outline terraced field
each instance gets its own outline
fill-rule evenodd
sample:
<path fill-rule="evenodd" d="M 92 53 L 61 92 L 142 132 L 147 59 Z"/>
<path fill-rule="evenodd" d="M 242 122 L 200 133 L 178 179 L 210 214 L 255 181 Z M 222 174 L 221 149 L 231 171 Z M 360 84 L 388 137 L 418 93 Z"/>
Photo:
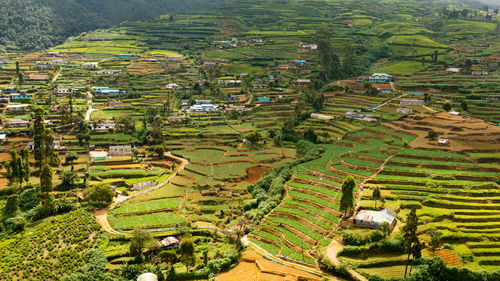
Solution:
<path fill-rule="evenodd" d="M 358 183 L 375 173 L 382 164 L 391 154 L 388 149 L 397 149 L 403 147 L 403 137 L 411 141 L 413 137 L 387 133 L 385 128 L 374 126 L 348 135 L 342 140 L 330 145 L 324 145 L 325 151 L 320 159 L 302 164 L 294 168 L 295 172 L 291 180 L 286 183 L 286 196 L 280 205 L 270 213 L 264 219 L 250 235 L 251 240 L 273 254 L 278 254 L 297 261 L 311 264 L 315 264 L 316 248 L 328 245 L 331 240 L 330 234 L 335 228 L 341 214 L 339 210 L 340 186 L 344 178 L 350 175 L 354 176 Z M 365 153 L 370 156 L 361 156 Z"/>

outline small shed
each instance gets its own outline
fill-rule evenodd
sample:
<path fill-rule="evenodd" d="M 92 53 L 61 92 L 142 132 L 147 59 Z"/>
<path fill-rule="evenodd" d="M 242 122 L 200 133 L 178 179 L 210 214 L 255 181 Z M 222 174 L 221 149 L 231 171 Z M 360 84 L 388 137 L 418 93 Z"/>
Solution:
<path fill-rule="evenodd" d="M 353 219 L 355 224 L 360 227 L 377 228 L 381 228 L 382 223 L 386 222 L 390 225 L 391 229 L 393 228 L 396 223 L 396 214 L 392 209 L 384 208 L 378 211 L 368 210 L 361 210 Z"/>
<path fill-rule="evenodd" d="M 160 241 L 160 243 L 161 247 L 169 249 L 176 248 L 178 248 L 180 243 L 180 241 L 176 238 L 172 236 L 169 236 Z"/>
<path fill-rule="evenodd" d="M 0 143 L 3 143 L 6 139 L 7 138 L 6 134 L 0 134 Z"/>
<path fill-rule="evenodd" d="M 449 140 L 447 139 L 439 139 L 438 142 L 439 145 L 447 145 L 449 144 Z"/>

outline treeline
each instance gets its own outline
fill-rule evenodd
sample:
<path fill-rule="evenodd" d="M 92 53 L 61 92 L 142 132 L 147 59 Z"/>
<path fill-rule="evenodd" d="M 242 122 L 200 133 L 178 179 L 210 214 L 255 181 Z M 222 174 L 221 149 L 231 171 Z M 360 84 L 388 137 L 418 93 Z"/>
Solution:
<path fill-rule="evenodd" d="M 91 30 L 107 27 L 118 24 L 124 21 L 147 19 L 164 14 L 182 12 L 202 9 L 222 1 L 218 0 L 190 0 L 186 1 L 172 0 L 64 0 L 2 0 L 0 4 L 0 49 L 43 49 L 63 42 L 67 37 Z"/>

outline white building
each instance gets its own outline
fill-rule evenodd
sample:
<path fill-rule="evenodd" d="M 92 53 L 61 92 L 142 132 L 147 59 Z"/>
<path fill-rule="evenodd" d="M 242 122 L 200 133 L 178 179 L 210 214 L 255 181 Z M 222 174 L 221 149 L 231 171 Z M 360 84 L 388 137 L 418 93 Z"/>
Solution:
<path fill-rule="evenodd" d="M 82 65 L 82 67 L 87 68 L 98 68 L 99 63 L 97 62 L 84 62 Z"/>
<path fill-rule="evenodd" d="M 23 104 L 8 104 L 6 108 L 7 111 L 25 111 L 27 110 L 29 105 Z"/>
<path fill-rule="evenodd" d="M 180 89 L 183 87 L 180 85 L 175 83 L 171 83 L 167 85 L 166 84 L 166 89 L 171 90 L 175 90 Z"/>
<path fill-rule="evenodd" d="M 100 123 L 98 124 L 91 124 L 90 126 L 93 131 L 108 131 L 110 129 L 115 129 L 116 125 L 115 123 Z"/>
<path fill-rule="evenodd" d="M 400 103 L 401 106 L 420 106 L 424 105 L 424 101 L 422 100 L 401 100 Z"/>
<path fill-rule="evenodd" d="M 58 87 L 59 88 L 54 88 L 54 94 L 58 95 L 69 94 L 71 91 L 72 90 L 68 88 L 64 88 Z"/>
<path fill-rule="evenodd" d="M 355 226 L 374 228 L 381 228 L 382 223 L 387 222 L 392 230 L 396 222 L 396 213 L 388 208 L 384 208 L 379 211 L 366 210 L 362 210 L 353 218 Z"/>
<path fill-rule="evenodd" d="M 413 110 L 410 108 L 398 107 L 400 108 L 396 108 L 398 109 L 396 110 L 398 114 L 408 115 L 413 113 Z"/>
<path fill-rule="evenodd" d="M 461 72 L 462 69 L 460 68 L 449 68 L 445 71 L 453 73 L 457 73 Z"/>
<path fill-rule="evenodd" d="M 122 145 L 118 146 L 110 146 L 109 149 L 109 154 L 113 156 L 117 156 L 130 155 L 132 154 L 132 146 L 130 145 Z"/>
<path fill-rule="evenodd" d="M 219 107 L 217 105 L 209 104 L 196 104 L 190 107 L 189 106 L 189 110 L 195 112 L 208 112 L 215 111 L 219 110 Z"/>

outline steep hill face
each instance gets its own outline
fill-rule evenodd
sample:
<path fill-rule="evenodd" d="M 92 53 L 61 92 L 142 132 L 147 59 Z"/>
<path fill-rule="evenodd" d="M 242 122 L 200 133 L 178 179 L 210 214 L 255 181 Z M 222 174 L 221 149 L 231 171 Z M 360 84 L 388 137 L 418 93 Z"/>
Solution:
<path fill-rule="evenodd" d="M 85 31 L 115 25 L 126 20 L 140 20 L 171 13 L 185 12 L 202 9 L 221 2 L 221 0 L 102 0 L 2 0 L 0 6 L 0 49 L 36 49 L 45 48 L 62 42 L 69 36 Z"/>

